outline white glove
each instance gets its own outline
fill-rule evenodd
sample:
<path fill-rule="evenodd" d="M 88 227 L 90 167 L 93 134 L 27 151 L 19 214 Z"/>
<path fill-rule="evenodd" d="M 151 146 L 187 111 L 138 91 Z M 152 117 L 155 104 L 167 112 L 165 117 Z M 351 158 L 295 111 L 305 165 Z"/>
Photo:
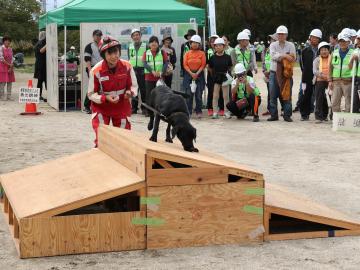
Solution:
<path fill-rule="evenodd" d="M 302 83 L 301 86 L 303 93 L 306 89 L 306 83 Z"/>

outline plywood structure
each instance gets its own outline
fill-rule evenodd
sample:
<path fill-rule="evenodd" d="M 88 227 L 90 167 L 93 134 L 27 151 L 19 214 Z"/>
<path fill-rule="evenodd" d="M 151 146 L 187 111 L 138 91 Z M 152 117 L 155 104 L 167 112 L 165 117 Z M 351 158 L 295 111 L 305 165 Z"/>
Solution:
<path fill-rule="evenodd" d="M 284 188 L 277 185 L 266 183 L 265 196 L 265 225 L 266 231 L 265 240 L 282 240 L 308 238 L 331 237 L 337 236 L 360 235 L 360 221 L 350 217 L 338 211 L 315 202 L 305 197 L 288 191 Z"/>
<path fill-rule="evenodd" d="M 98 148 L 0 176 L 0 182 L 3 188 L 3 197 L 0 204 L 17 249 L 21 258 L 127 250 L 187 247 L 223 244 L 240 244 L 259 243 L 265 240 L 273 240 L 353 235 L 360 235 L 360 223 L 338 212 L 291 193 L 278 186 L 266 184 L 266 189 L 263 175 L 257 171 L 201 149 L 199 153 L 190 153 L 183 150 L 181 145 L 162 142 L 155 143 L 148 140 L 149 135 L 103 125 L 99 130 L 99 144 Z"/>

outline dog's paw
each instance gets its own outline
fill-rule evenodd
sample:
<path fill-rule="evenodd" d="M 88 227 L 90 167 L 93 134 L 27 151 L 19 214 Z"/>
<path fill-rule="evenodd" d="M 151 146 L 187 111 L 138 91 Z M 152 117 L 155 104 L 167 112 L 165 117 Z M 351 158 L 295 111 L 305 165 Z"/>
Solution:
<path fill-rule="evenodd" d="M 166 138 L 166 140 L 165 141 L 169 143 L 173 143 L 173 140 L 170 138 Z"/>
<path fill-rule="evenodd" d="M 198 152 L 200 151 L 196 148 L 194 148 L 193 147 L 192 152 Z"/>
<path fill-rule="evenodd" d="M 148 125 L 148 129 L 149 131 L 153 129 L 153 123 L 149 123 Z"/>
<path fill-rule="evenodd" d="M 150 141 L 157 142 L 157 138 L 153 136 L 151 136 L 150 139 Z"/>

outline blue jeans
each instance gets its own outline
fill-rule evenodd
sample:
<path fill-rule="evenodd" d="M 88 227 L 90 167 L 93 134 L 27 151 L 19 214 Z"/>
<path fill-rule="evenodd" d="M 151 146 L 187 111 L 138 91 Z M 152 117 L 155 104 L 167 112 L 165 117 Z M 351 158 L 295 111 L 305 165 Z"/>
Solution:
<path fill-rule="evenodd" d="M 281 100 L 280 99 L 280 89 L 277 81 L 276 74 L 275 72 L 271 71 L 270 74 L 269 82 L 270 98 L 270 112 L 272 117 L 278 117 L 278 111 L 277 107 L 278 103 L 277 99 Z M 293 80 L 291 78 L 290 96 L 290 100 L 286 101 L 282 101 L 284 112 L 284 117 L 291 117 L 292 113 L 292 103 L 291 99 L 292 91 Z"/>
<path fill-rule="evenodd" d="M 202 111 L 202 99 L 203 91 L 205 87 L 205 82 L 204 73 L 202 72 L 199 76 L 196 81 L 197 86 L 196 91 L 197 92 L 193 93 L 192 94 L 191 89 L 192 78 L 185 70 L 183 82 L 183 85 L 185 92 L 191 97 L 186 99 L 186 101 L 190 115 L 192 114 L 193 108 L 193 100 L 195 96 L 195 113 L 201 113 Z"/>

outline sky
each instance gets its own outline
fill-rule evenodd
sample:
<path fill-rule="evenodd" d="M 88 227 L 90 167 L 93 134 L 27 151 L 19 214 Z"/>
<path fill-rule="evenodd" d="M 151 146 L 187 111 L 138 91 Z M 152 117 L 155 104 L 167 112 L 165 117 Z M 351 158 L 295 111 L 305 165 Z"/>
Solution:
<path fill-rule="evenodd" d="M 54 7 L 54 0 L 47 0 L 47 11 L 49 11 L 53 9 Z M 63 5 L 66 0 L 57 0 L 57 5 L 58 7 L 62 5 Z"/>

